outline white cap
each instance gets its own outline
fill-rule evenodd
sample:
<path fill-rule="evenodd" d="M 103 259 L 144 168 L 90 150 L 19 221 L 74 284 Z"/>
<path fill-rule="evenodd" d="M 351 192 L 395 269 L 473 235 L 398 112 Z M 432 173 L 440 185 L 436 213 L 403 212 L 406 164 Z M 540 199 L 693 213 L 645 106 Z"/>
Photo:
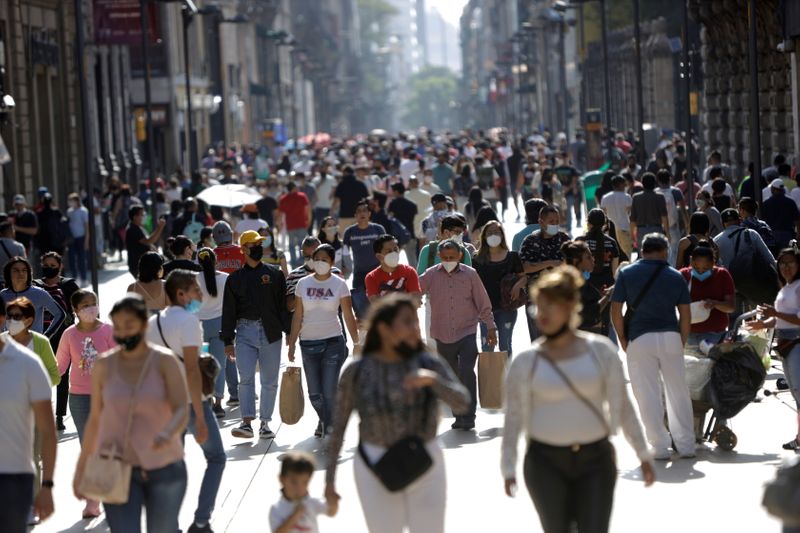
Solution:
<path fill-rule="evenodd" d="M 775 178 L 770 184 L 770 188 L 775 189 L 785 189 L 785 185 L 782 179 L 778 178 Z"/>

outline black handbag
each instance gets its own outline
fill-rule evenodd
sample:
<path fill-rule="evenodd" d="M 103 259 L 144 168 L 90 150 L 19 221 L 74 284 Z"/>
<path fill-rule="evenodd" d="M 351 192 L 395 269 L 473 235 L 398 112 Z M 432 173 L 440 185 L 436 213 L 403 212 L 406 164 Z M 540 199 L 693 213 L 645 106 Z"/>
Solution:
<path fill-rule="evenodd" d="M 376 463 L 372 464 L 366 454 L 361 443 L 359 443 L 358 451 L 365 464 L 390 492 L 397 492 L 403 490 L 425 474 L 433 464 L 433 460 L 427 450 L 423 439 L 415 435 L 405 437 L 394 443 Z M 427 425 L 430 402 L 434 401 L 431 392 L 426 389 L 421 427 L 423 428 Z M 360 373 L 360 362 L 356 379 Z"/>

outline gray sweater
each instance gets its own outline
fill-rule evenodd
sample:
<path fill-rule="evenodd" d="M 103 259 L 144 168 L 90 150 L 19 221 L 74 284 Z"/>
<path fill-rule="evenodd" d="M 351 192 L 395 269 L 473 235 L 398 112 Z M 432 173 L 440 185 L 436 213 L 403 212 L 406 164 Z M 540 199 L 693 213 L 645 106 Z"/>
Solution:
<path fill-rule="evenodd" d="M 6 305 L 15 299 L 21 297 L 27 297 L 33 304 L 36 311 L 36 315 L 31 329 L 48 337 L 49 337 L 59 329 L 66 316 L 65 310 L 44 290 L 34 286 L 32 286 L 21 292 L 16 292 L 9 288 L 0 291 L 0 295 Z M 54 317 L 47 331 L 43 331 L 44 310 L 46 310 Z"/>

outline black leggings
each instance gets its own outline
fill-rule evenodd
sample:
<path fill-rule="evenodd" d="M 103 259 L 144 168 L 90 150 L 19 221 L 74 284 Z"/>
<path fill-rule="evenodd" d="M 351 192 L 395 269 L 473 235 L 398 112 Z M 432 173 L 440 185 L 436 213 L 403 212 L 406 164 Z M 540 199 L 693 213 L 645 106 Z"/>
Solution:
<path fill-rule="evenodd" d="M 571 533 L 573 523 L 579 533 L 608 533 L 613 500 L 613 494 L 617 476 L 616 460 L 614 446 L 605 438 L 601 441 L 581 446 L 576 452 L 570 447 L 559 447 L 531 441 L 524 461 L 524 474 L 527 487 L 539 516 L 545 533 Z"/>

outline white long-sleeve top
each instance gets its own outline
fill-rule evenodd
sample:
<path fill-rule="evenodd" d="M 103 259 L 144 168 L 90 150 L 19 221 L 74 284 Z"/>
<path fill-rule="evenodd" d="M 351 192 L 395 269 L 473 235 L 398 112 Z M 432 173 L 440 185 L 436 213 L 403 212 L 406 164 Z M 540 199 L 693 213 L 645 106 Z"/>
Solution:
<path fill-rule="evenodd" d="M 644 436 L 641 422 L 633 406 L 616 347 L 607 338 L 586 332 L 576 332 L 577 336 L 586 342 L 596 358 L 604 383 L 605 396 L 602 410 L 611 434 L 616 434 L 620 428 L 641 461 L 649 461 L 651 457 Z M 532 349 L 515 356 L 509 369 L 506 380 L 506 410 L 501 453 L 501 470 L 505 479 L 515 478 L 518 451 L 517 447 L 520 433 L 524 432 L 527 440 L 534 434 L 531 430 L 533 414 L 532 406 L 534 398 L 531 376 L 537 358 L 541 349 L 541 340 L 533 344 Z M 548 365 L 548 361 L 538 361 L 537 365 Z"/>

